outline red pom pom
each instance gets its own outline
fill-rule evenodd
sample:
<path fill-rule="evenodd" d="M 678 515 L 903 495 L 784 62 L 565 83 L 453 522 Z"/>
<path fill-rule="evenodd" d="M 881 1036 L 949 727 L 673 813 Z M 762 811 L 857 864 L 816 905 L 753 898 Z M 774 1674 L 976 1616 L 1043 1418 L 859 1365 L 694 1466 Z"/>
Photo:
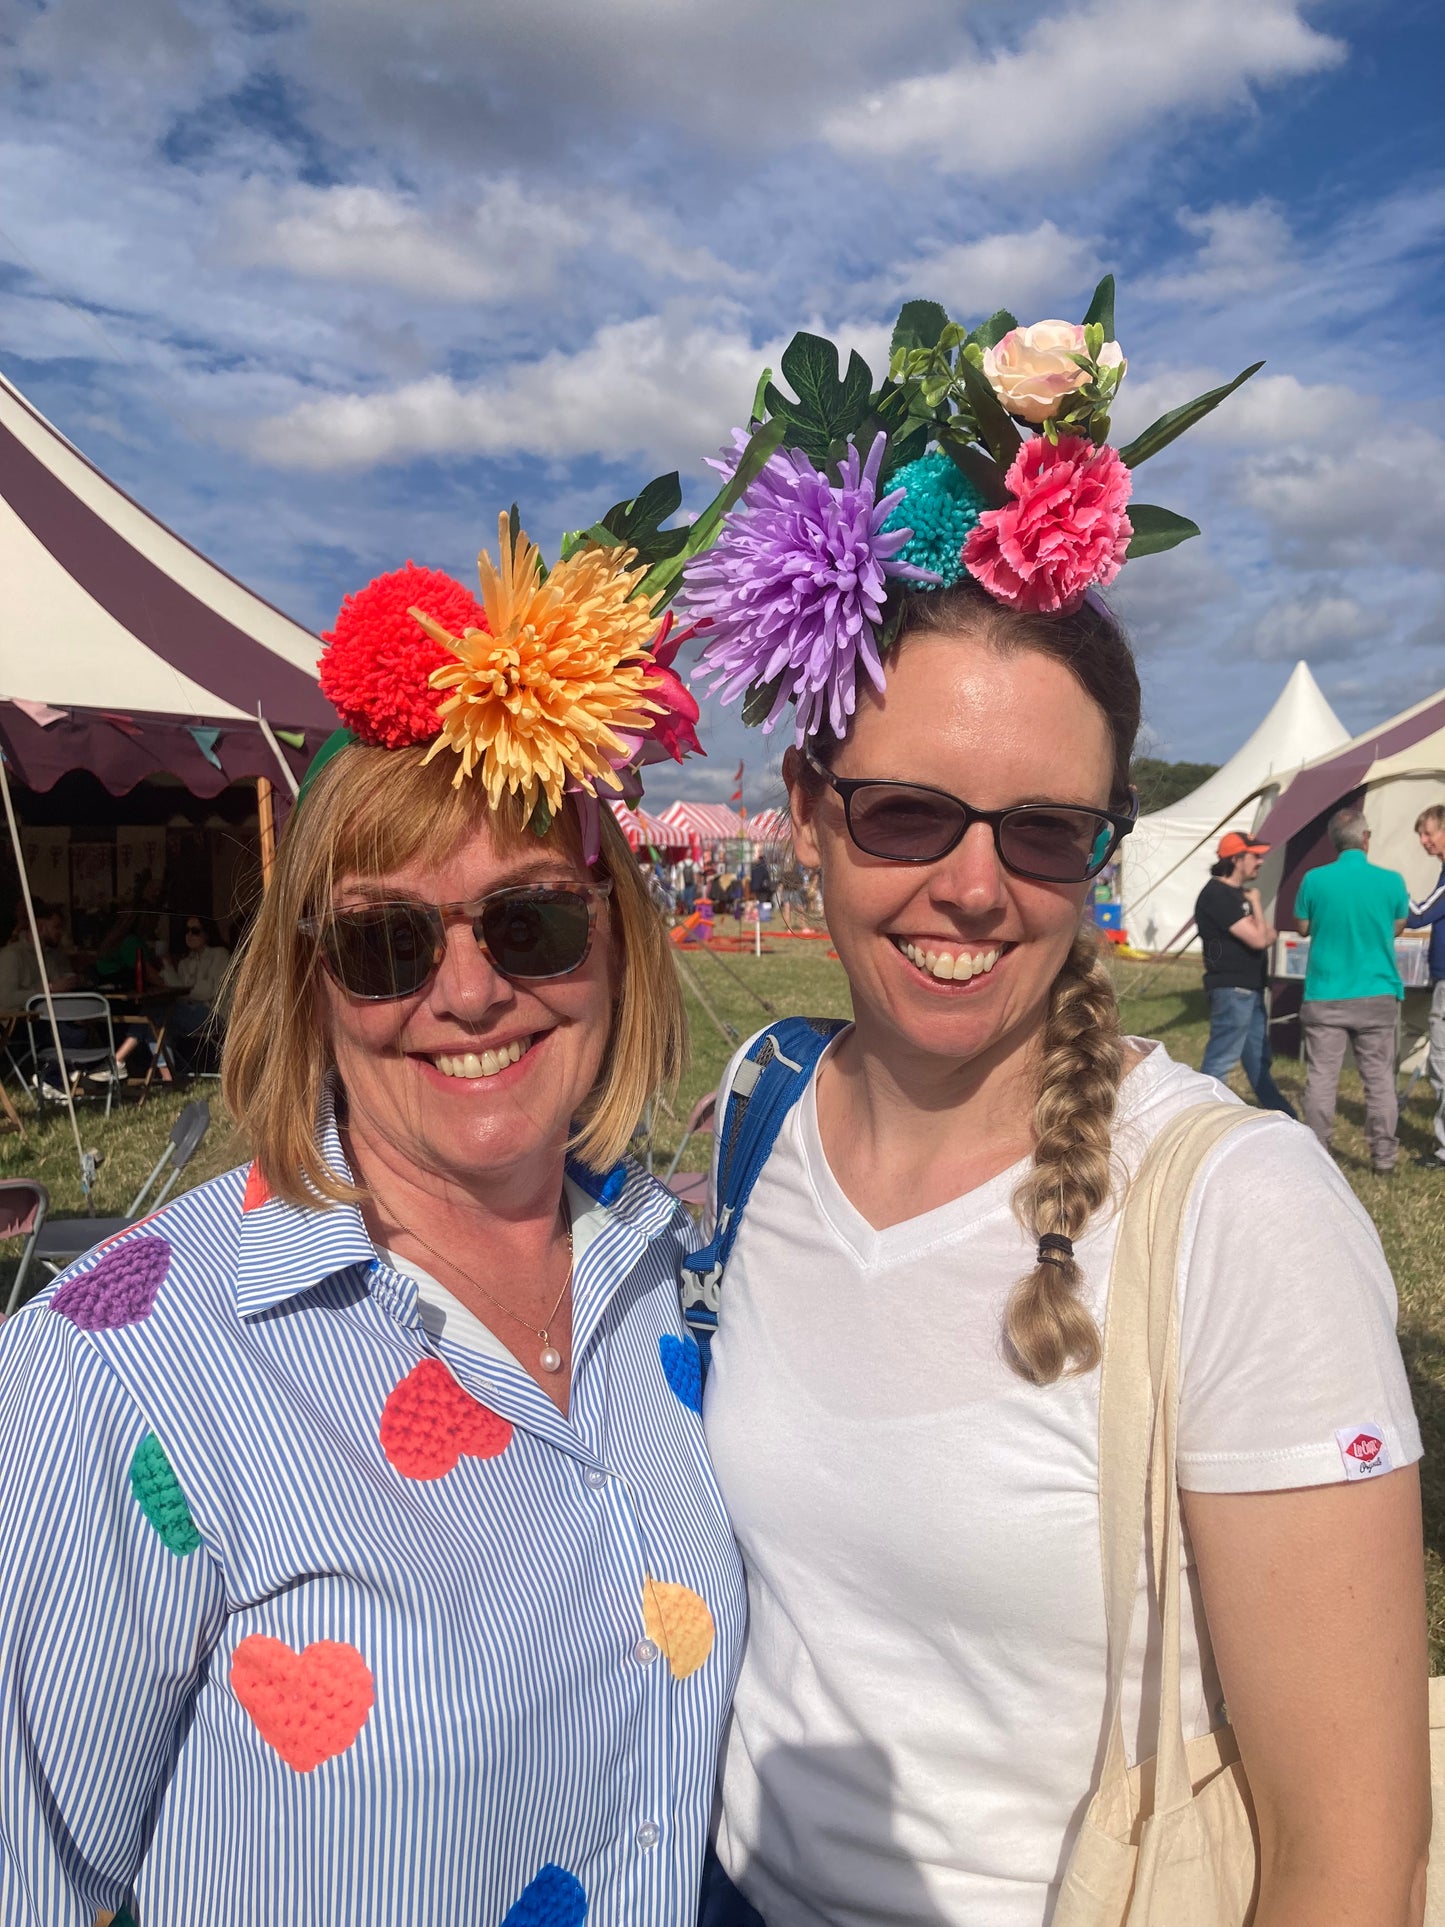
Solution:
<path fill-rule="evenodd" d="M 457 637 L 467 628 L 488 629 L 483 608 L 463 585 L 441 571 L 419 568 L 409 561 L 404 568 L 384 574 L 344 600 L 319 665 L 320 687 L 345 724 L 362 742 L 395 749 L 429 742 L 439 733 L 438 694 L 428 685 L 431 672 L 454 658 L 428 635 L 408 612 L 419 607 Z"/>

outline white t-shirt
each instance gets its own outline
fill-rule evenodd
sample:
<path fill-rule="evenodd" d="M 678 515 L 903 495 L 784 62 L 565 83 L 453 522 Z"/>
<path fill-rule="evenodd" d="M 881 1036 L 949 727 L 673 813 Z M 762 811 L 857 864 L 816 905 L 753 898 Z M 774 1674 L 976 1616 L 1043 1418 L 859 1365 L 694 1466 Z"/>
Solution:
<path fill-rule="evenodd" d="M 1097 1493 L 1098 1373 L 1034 1388 L 1006 1366 L 999 1345 L 1004 1302 L 1033 1255 L 1009 1204 L 1026 1164 L 926 1214 L 876 1232 L 847 1200 L 826 1164 L 812 1086 L 791 1112 L 751 1196 L 726 1274 L 705 1404 L 707 1440 L 748 1568 L 749 1645 L 720 1770 L 719 1857 L 772 1927 L 1037 1927 L 1047 1921 L 1102 1752 L 1107 1672 Z M 1330 1483 L 1348 1476 L 1338 1430 L 1377 1427 L 1396 1467 L 1420 1456 L 1420 1443 L 1394 1333 L 1395 1295 L 1376 1232 L 1348 1186 L 1306 1128 L 1264 1111 L 1210 1155 L 1195 1193 L 1181 1248 L 1180 1484 L 1195 1491 L 1251 1491 Z M 1131 1173 L 1152 1137 L 1182 1108 L 1231 1094 L 1153 1046 L 1122 1083 L 1115 1151 Z M 1196 1594 L 1184 1604 L 1183 1708 L 1190 1735 L 1218 1725 L 1223 1713 Z M 1125 1733 L 1151 1753 L 1157 1653 L 1145 1673 L 1144 1611 L 1137 1613 Z M 1109 1214 L 1076 1244 L 1088 1305 L 1102 1320 L 1117 1224 Z"/>

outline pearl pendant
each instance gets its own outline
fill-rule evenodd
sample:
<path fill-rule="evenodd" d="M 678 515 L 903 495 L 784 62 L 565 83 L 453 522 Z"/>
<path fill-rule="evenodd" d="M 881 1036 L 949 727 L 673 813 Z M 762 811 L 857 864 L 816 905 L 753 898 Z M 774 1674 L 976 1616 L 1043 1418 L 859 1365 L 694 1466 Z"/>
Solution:
<path fill-rule="evenodd" d="M 549 1374 L 554 1374 L 561 1370 L 562 1358 L 560 1352 L 549 1344 L 542 1350 L 538 1361 L 541 1370 Z"/>

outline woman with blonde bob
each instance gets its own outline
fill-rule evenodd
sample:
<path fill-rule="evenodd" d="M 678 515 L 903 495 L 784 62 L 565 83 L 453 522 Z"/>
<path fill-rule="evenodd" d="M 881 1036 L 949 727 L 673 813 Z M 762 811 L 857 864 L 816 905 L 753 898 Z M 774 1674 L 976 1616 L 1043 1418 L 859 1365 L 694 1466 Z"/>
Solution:
<path fill-rule="evenodd" d="M 741 1572 L 701 1439 L 696 1357 L 679 1320 L 675 1281 L 689 1220 L 626 1151 L 642 1107 L 678 1075 L 685 1022 L 665 934 L 620 830 L 587 781 L 671 724 L 690 735 L 627 550 L 584 551 L 543 579 L 530 546 L 503 521 L 501 569 L 483 557 L 483 600 L 410 566 L 347 602 L 321 674 L 350 728 L 313 767 L 236 975 L 223 1090 L 254 1157 L 83 1259 L 0 1333 L 0 1436 L 13 1476 L 0 1503 L 0 1917 L 54 1926 L 114 1912 L 145 1926 L 458 1922 L 508 1927 L 667 1927 L 689 1916 L 702 1857 L 714 1759 L 744 1620 Z"/>

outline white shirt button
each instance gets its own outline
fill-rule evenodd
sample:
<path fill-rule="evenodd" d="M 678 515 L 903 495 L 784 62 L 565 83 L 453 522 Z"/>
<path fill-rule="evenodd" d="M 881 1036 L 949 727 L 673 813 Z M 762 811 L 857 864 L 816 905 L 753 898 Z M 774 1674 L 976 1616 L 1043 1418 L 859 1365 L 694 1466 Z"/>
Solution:
<path fill-rule="evenodd" d="M 607 1477 L 606 1473 L 599 1468 L 589 1467 L 583 1473 L 584 1482 L 590 1489 L 597 1490 L 605 1485 Z"/>
<path fill-rule="evenodd" d="M 637 1663 L 644 1666 L 651 1665 L 659 1657 L 659 1648 L 650 1638 L 642 1638 L 636 1642 L 632 1650 L 632 1656 Z"/>
<path fill-rule="evenodd" d="M 639 1847 L 645 1850 L 655 1847 L 660 1837 L 660 1829 L 654 1821 L 646 1820 L 639 1825 L 636 1832 L 636 1841 Z"/>

